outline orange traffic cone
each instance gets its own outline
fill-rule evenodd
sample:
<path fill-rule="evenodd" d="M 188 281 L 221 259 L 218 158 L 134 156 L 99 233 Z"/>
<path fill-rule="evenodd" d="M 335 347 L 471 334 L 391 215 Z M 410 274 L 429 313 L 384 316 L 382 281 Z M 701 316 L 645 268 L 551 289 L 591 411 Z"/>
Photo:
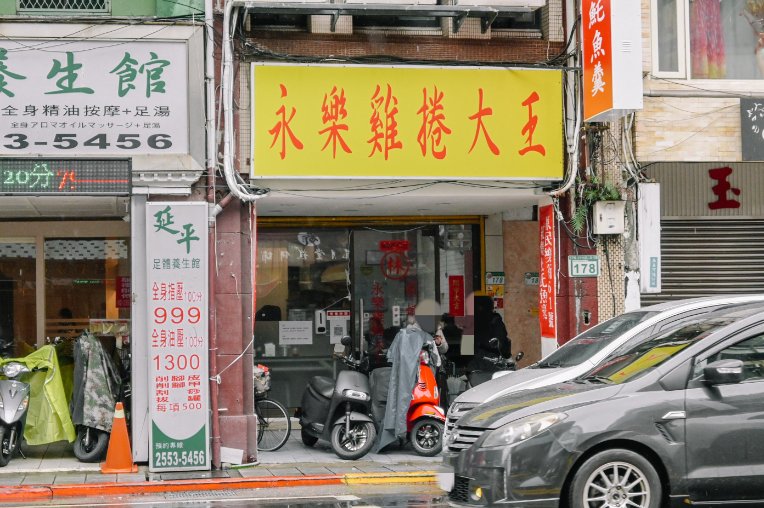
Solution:
<path fill-rule="evenodd" d="M 101 473 L 134 473 L 138 471 L 137 465 L 132 462 L 132 455 L 126 423 L 123 405 L 121 402 L 117 402 L 114 415 L 112 429 L 110 436 L 106 458 L 106 462 L 101 464 Z"/>

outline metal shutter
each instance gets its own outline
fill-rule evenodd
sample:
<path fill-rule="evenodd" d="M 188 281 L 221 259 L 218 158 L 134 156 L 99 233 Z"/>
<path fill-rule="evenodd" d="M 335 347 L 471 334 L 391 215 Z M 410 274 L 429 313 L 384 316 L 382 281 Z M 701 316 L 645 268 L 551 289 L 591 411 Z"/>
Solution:
<path fill-rule="evenodd" d="M 661 220 L 662 290 L 661 294 L 641 294 L 642 306 L 677 299 L 721 294 L 764 293 L 764 220 L 697 220 Z"/>

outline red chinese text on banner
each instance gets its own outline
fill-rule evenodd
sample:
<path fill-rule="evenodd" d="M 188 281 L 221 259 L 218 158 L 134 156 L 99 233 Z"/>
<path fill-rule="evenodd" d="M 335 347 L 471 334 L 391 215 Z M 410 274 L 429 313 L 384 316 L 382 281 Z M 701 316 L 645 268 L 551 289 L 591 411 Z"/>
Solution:
<path fill-rule="evenodd" d="M 611 32 L 611 0 L 582 0 L 581 6 L 582 18 L 583 78 L 582 86 L 583 90 L 584 118 L 590 119 L 613 108 L 613 56 L 611 44 L 612 37 Z"/>
<path fill-rule="evenodd" d="M 449 296 L 449 313 L 453 316 L 464 316 L 464 276 L 460 275 L 448 276 Z"/>
<path fill-rule="evenodd" d="M 122 276 L 116 276 L 116 308 L 130 308 L 132 303 L 131 292 L 131 281 L 130 277 Z"/>
<path fill-rule="evenodd" d="M 540 226 L 539 235 L 540 259 L 539 284 L 539 313 L 541 337 L 557 339 L 556 285 L 556 261 L 554 217 L 554 210 L 552 205 L 547 205 L 539 208 L 539 222 Z"/>

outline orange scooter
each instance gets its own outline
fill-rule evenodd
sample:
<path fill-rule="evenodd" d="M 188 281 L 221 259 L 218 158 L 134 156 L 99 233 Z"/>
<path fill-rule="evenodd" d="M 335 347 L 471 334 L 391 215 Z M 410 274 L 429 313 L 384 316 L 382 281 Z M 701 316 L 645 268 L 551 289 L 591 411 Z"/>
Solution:
<path fill-rule="evenodd" d="M 430 354 L 427 347 L 435 347 L 433 343 L 427 343 L 420 352 L 419 371 L 413 392 L 412 399 L 407 412 L 407 425 L 408 437 L 416 453 L 423 456 L 433 456 L 439 454 L 442 448 L 442 441 L 445 422 L 445 413 L 439 405 L 439 392 L 435 376 L 430 366 Z"/>

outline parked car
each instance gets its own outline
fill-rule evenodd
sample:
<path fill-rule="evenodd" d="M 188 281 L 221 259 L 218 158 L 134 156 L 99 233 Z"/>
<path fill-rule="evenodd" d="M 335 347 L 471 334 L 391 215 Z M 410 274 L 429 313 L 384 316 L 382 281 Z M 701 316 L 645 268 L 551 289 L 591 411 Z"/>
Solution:
<path fill-rule="evenodd" d="M 670 503 L 677 506 L 735 503 L 759 504 L 764 502 L 764 318 L 764 305 L 753 304 L 715 311 L 702 319 L 623 347 L 582 377 L 560 384 L 508 394 L 471 410 L 460 419 L 444 446 L 444 471 L 440 478 L 452 504 L 467 506 L 509 505 L 514 506 L 589 508 L 612 507 L 656 508 Z"/>
<path fill-rule="evenodd" d="M 646 307 L 620 315 L 604 322 L 580 334 L 541 360 L 525 368 L 505 373 L 498 377 L 469 389 L 456 397 L 448 409 L 444 439 L 461 416 L 481 403 L 490 401 L 512 392 L 546 386 L 572 379 L 588 371 L 623 344 L 633 340 L 637 341 L 659 332 L 695 319 L 715 309 L 752 302 L 764 301 L 764 295 L 730 295 L 680 300 Z"/>

